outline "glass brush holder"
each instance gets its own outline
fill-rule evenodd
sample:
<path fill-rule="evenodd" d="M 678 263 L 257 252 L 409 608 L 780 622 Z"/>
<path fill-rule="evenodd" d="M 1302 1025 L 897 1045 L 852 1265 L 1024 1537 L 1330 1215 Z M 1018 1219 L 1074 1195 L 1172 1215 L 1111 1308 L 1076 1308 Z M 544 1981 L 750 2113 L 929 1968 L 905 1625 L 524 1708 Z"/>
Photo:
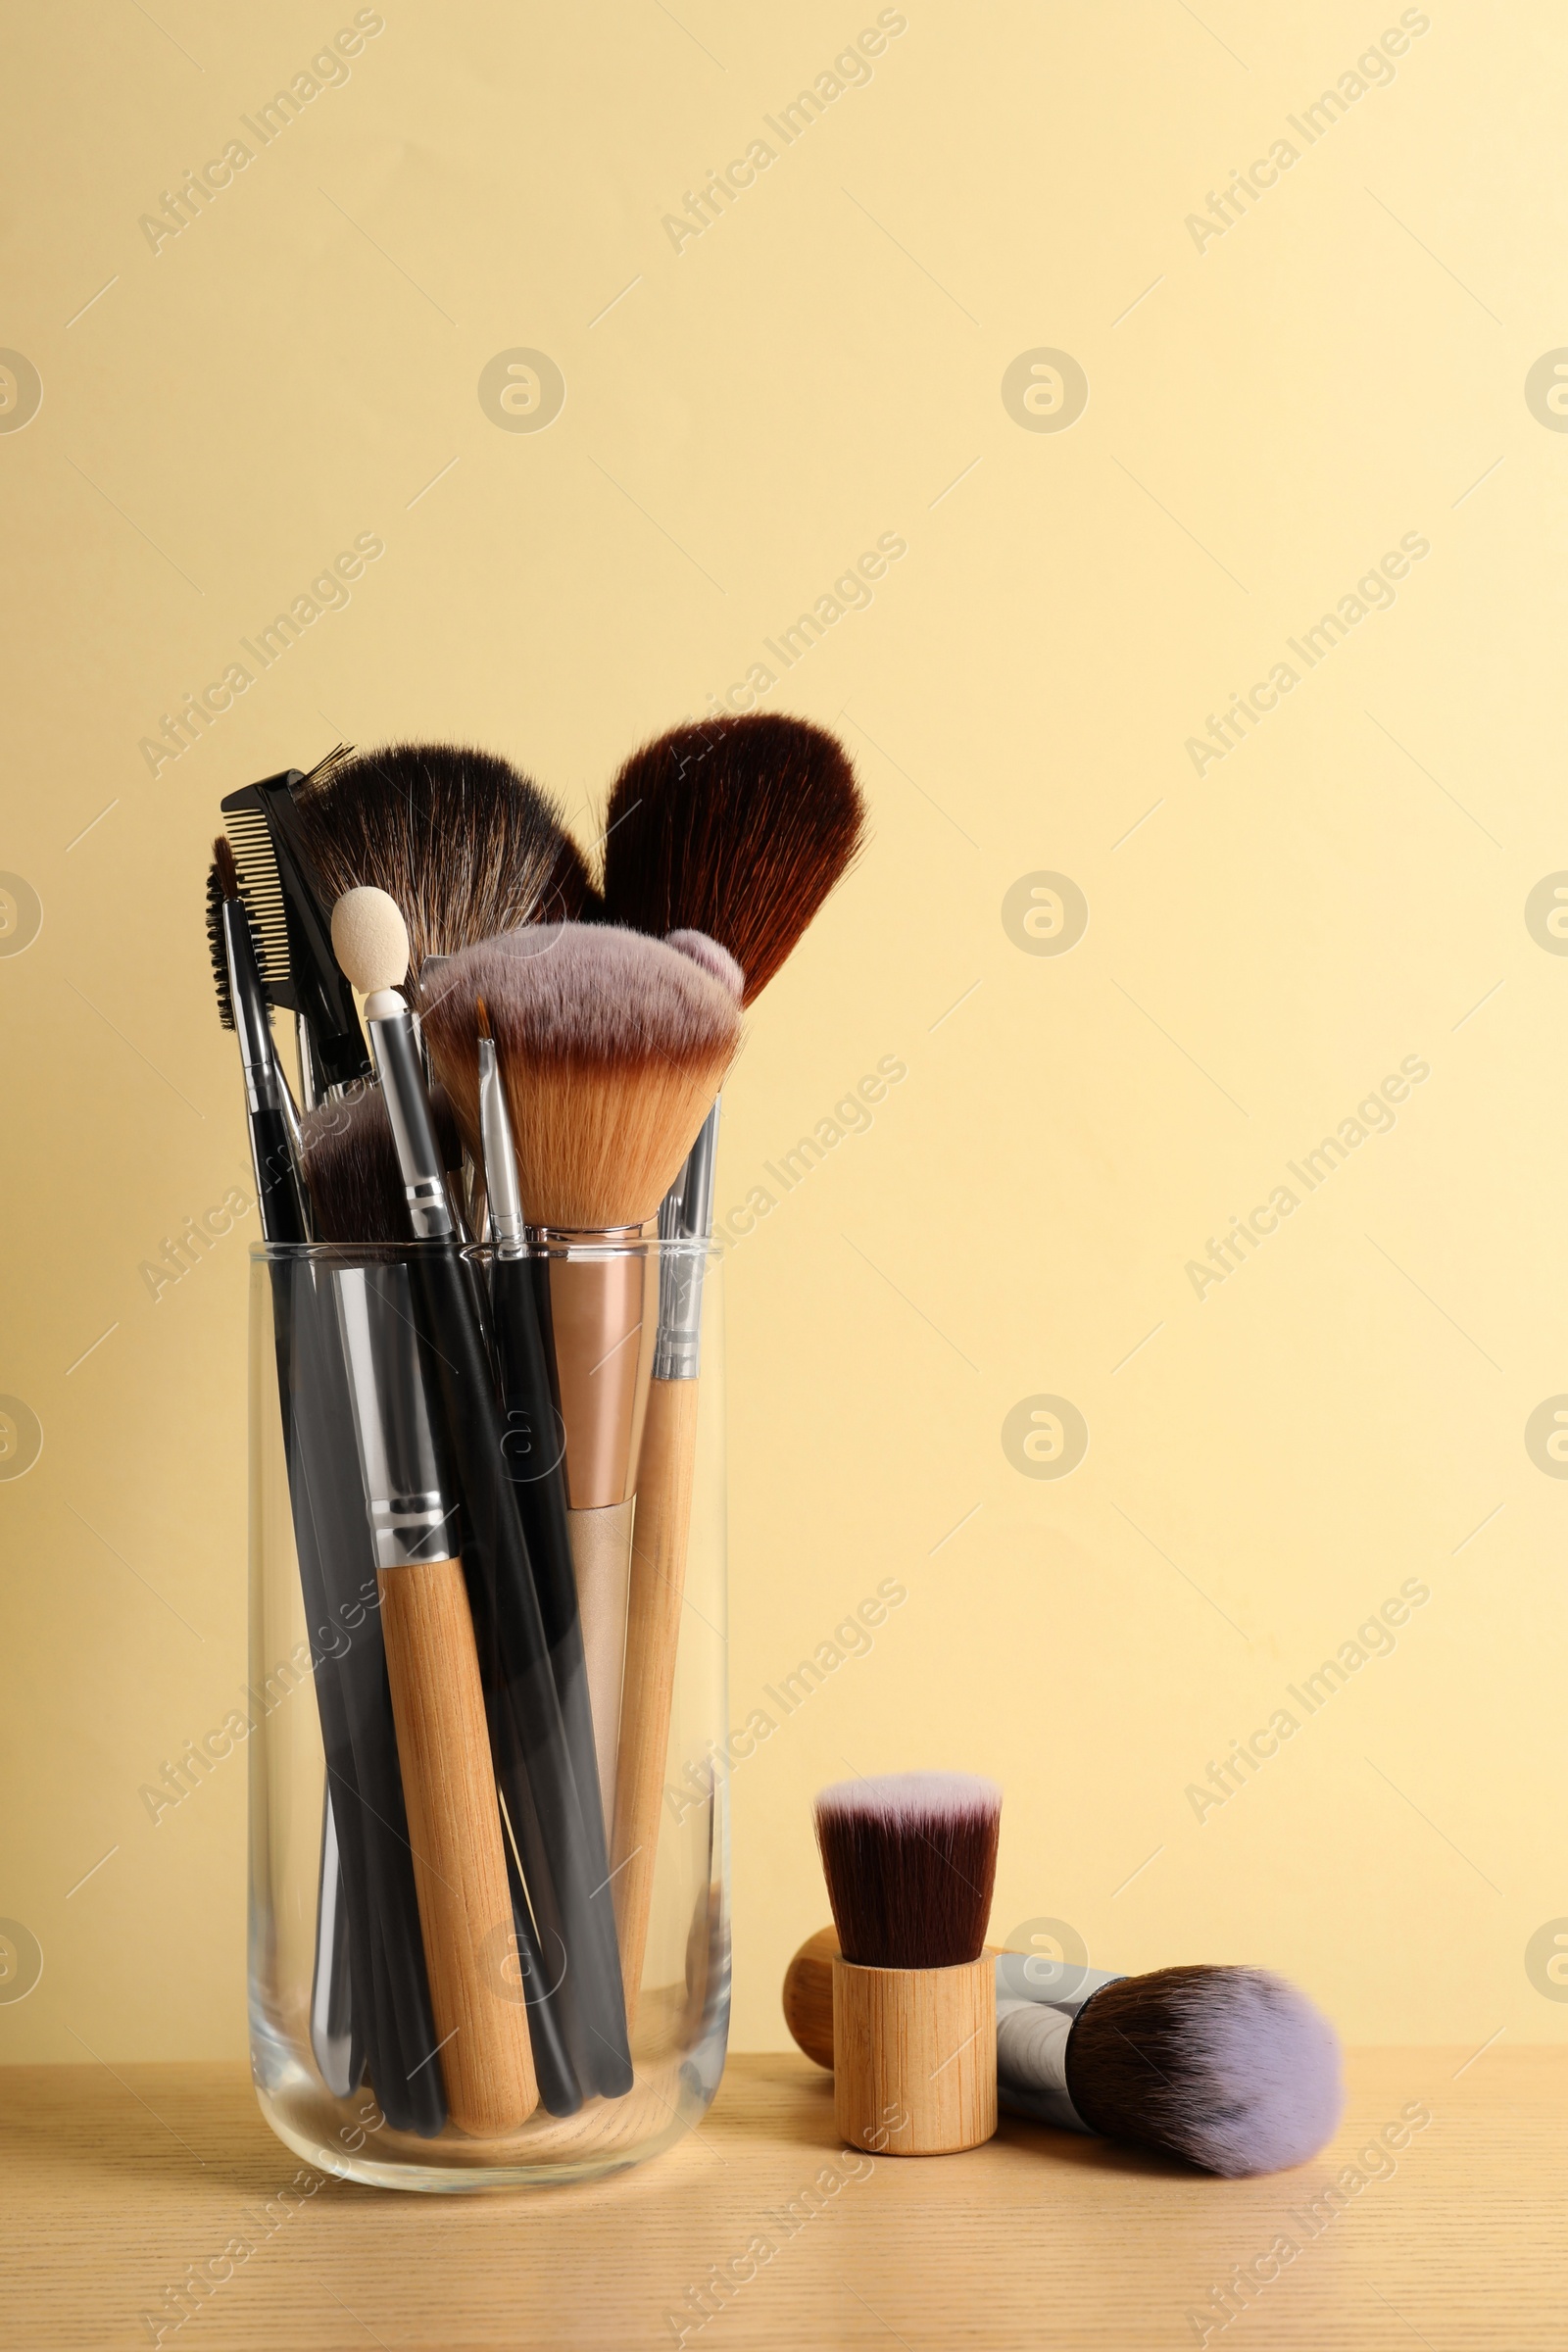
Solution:
<path fill-rule="evenodd" d="M 326 2172 L 383 2186 L 452 2191 L 577 2179 L 652 2158 L 702 2118 L 722 2073 L 729 2008 L 728 1831 L 724 1785 L 726 1584 L 721 1276 L 710 1246 L 633 1233 L 546 1235 L 510 1250 L 263 1245 L 253 1250 L 250 1311 L 250 2004 L 253 2070 L 264 2114 L 287 2146 Z M 453 1313 L 475 1344 L 453 1348 Z"/>

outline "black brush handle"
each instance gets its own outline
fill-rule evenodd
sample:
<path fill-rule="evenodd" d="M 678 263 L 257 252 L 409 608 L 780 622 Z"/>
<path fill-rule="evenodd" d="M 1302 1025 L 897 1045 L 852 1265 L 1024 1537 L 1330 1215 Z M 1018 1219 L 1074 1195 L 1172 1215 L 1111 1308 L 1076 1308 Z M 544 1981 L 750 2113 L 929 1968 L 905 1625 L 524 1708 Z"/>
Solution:
<path fill-rule="evenodd" d="M 524 1878 L 547 1949 L 558 1932 L 567 1958 L 563 1992 L 576 1992 L 565 2013 L 567 2042 L 579 2080 L 608 2096 L 621 2096 L 633 2083 L 611 1890 L 606 1883 L 601 1820 L 596 1877 L 588 1814 L 573 1767 L 534 1568 L 503 1452 L 503 1430 L 470 1274 L 453 1242 L 413 1244 L 410 1254 L 414 1293 L 463 1497 L 464 1557 L 486 1689 L 497 1781 L 517 1843 Z"/>
<path fill-rule="evenodd" d="M 269 1241 L 285 1244 L 303 1244 L 309 1239 L 303 1219 L 292 1142 L 282 1110 L 263 1107 L 249 1111 L 254 1169 L 256 1174 L 261 1231 Z"/>
<path fill-rule="evenodd" d="M 439 2065 L 429 2063 L 436 2046 L 380 1621 L 375 1560 L 363 1491 L 331 1273 L 302 1259 L 274 1270 L 293 1281 L 290 1309 L 293 1341 L 287 1399 L 293 1422 L 292 1498 L 317 1693 L 348 1886 L 355 1993 L 374 2016 L 368 2041 L 370 2077 L 389 2125 L 431 2137 L 443 2128 L 447 2115 Z"/>
<path fill-rule="evenodd" d="M 510 1839 L 503 1838 L 521 1978 L 519 1991 L 526 2002 L 535 2072 L 541 2102 L 549 2114 L 562 2118 L 579 2111 L 584 2096 L 564 2038 L 562 2008 L 557 1991 L 565 1957 L 559 1945 L 547 1956 L 541 1944 Z"/>

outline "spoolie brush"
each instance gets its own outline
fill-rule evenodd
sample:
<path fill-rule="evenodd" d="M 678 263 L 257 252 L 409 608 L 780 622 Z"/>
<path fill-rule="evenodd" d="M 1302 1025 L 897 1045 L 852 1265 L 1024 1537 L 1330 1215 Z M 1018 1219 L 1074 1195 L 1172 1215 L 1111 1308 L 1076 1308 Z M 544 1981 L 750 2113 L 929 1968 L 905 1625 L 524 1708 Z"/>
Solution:
<path fill-rule="evenodd" d="M 815 1806 L 816 1835 L 842 1951 L 832 1964 L 836 2126 L 852 2144 L 895 2154 L 946 2154 L 978 2145 L 996 2132 L 996 1979 L 983 1945 L 994 1886 L 1002 1792 L 990 1782 L 958 1774 L 909 1773 L 835 1785 L 819 1793 Z"/>
<path fill-rule="evenodd" d="M 478 1000 L 483 999 L 514 1138 L 522 1216 L 548 1248 L 550 1304 L 565 1445 L 567 1495 L 605 1811 L 612 1807 L 625 1640 L 631 1509 L 639 1423 L 652 1355 L 648 1288 L 649 1254 L 635 1246 L 686 1153 L 739 1043 L 740 1011 L 732 994 L 689 956 L 618 926 L 535 925 L 464 951 L 444 965 L 440 996 L 425 1008 L 423 1031 L 434 1068 L 448 1089 L 468 1150 L 480 1155 Z"/>
<path fill-rule="evenodd" d="M 1332 2026 L 1301 1992 L 1276 1974 L 1250 1967 L 1187 1966 L 1127 1978 L 1013 1952 L 996 1953 L 998 2091 L 1002 2111 L 1026 2120 L 1154 2149 L 1225 2178 L 1281 2170 L 1306 2161 L 1332 2137 L 1343 2107 L 1339 2043 Z M 782 1995 L 787 2025 L 805 2054 L 831 2070 L 835 2062 L 832 1968 L 840 1943 L 831 1928 L 808 1939 L 789 1966 Z"/>
<path fill-rule="evenodd" d="M 295 788 L 301 829 L 329 905 L 355 887 L 378 887 L 395 900 L 407 922 L 415 977 L 430 956 L 447 956 L 480 939 L 540 919 L 574 919 L 594 898 L 584 862 L 552 801 L 506 759 L 468 747 L 403 742 L 359 754 L 339 746 Z"/>

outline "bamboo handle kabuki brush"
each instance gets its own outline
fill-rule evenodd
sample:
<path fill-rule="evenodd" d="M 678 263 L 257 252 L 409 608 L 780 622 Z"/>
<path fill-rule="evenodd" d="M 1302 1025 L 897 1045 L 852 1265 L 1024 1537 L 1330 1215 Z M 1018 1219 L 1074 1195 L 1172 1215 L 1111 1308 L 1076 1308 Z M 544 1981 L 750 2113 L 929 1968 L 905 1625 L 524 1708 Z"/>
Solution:
<path fill-rule="evenodd" d="M 955 2153 L 982 2144 L 997 2131 L 995 1972 L 982 1947 L 995 1875 L 1001 1797 L 993 1784 L 960 1774 L 909 1773 L 836 1785 L 817 1795 L 816 1834 L 842 1950 L 832 1963 L 835 2122 L 848 2144 L 907 2157 Z"/>

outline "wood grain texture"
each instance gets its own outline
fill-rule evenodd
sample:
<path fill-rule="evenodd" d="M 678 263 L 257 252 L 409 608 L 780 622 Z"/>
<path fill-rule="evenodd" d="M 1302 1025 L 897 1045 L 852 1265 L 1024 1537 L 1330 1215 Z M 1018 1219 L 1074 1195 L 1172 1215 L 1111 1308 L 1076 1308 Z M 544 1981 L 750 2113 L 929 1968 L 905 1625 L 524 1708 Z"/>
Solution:
<path fill-rule="evenodd" d="M 832 1965 L 841 1950 L 836 1930 L 830 1925 L 818 1931 L 800 1946 L 787 1968 L 782 1990 L 784 2021 L 795 2042 L 813 2062 L 831 2072 L 834 2065 Z M 984 1951 L 994 1959 L 999 1948 L 988 1944 Z"/>
<path fill-rule="evenodd" d="M 797 2053 L 734 2058 L 706 2125 L 652 2166 L 601 2182 L 496 2198 L 400 2198 L 310 2174 L 270 2135 L 241 2065 L 27 2067 L 0 2071 L 6 2249 L 0 2272 L 0 2340 L 35 2352 L 124 2352 L 156 2341 L 147 2313 L 187 2352 L 616 2352 L 677 2340 L 667 2315 L 694 2326 L 686 2344 L 736 2352 L 888 2352 L 897 2341 L 930 2352 L 1170 2352 L 1200 2339 L 1188 2317 L 1285 2235 L 1298 2250 L 1211 2345 L 1257 2352 L 1558 2352 L 1563 2334 L 1562 2213 L 1568 2206 L 1568 2048 L 1511 2048 L 1351 2051 L 1348 2118 L 1332 2149 L 1296 2173 L 1233 2183 L 1004 2118 L 994 2140 L 970 2155 L 911 2164 L 842 2151 L 828 2080 Z M 1432 2116 L 1397 2156 L 1312 2234 L 1308 2210 L 1410 2102 Z M 700 2334 L 689 2294 L 739 2267 L 760 2234 L 774 2248 Z M 210 2274 L 199 2311 L 177 2334 L 168 2293 L 195 2268 Z"/>
<path fill-rule="evenodd" d="M 452 2122 L 481 2138 L 514 2131 L 532 2113 L 538 2097 L 524 2006 L 505 1996 L 505 1946 L 513 1929 L 513 1911 L 470 1612 L 460 1562 L 450 1560 L 385 1570 L 379 1574 L 386 1656 L 432 2009 Z"/>
<path fill-rule="evenodd" d="M 835 2065 L 835 2119 L 849 2145 L 900 2157 L 943 2156 L 975 2149 L 994 2135 L 998 2121 L 996 2066 L 996 1994 L 994 1963 L 984 1955 L 969 1964 L 939 1969 L 886 1969 L 858 1966 L 837 1956 L 832 1963 L 833 2041 Z"/>
<path fill-rule="evenodd" d="M 699 1382 L 655 1380 L 650 1383 L 640 1452 L 626 1629 L 626 1650 L 611 1859 L 614 1887 L 628 2030 L 635 2026 L 649 1923 L 679 1638 L 692 1501 Z"/>
<path fill-rule="evenodd" d="M 567 1511 L 567 1527 L 576 1580 L 601 1794 L 608 1838 L 614 1806 L 622 1684 L 627 1639 L 627 1611 L 635 1503 L 627 1501 L 593 1509 Z"/>

